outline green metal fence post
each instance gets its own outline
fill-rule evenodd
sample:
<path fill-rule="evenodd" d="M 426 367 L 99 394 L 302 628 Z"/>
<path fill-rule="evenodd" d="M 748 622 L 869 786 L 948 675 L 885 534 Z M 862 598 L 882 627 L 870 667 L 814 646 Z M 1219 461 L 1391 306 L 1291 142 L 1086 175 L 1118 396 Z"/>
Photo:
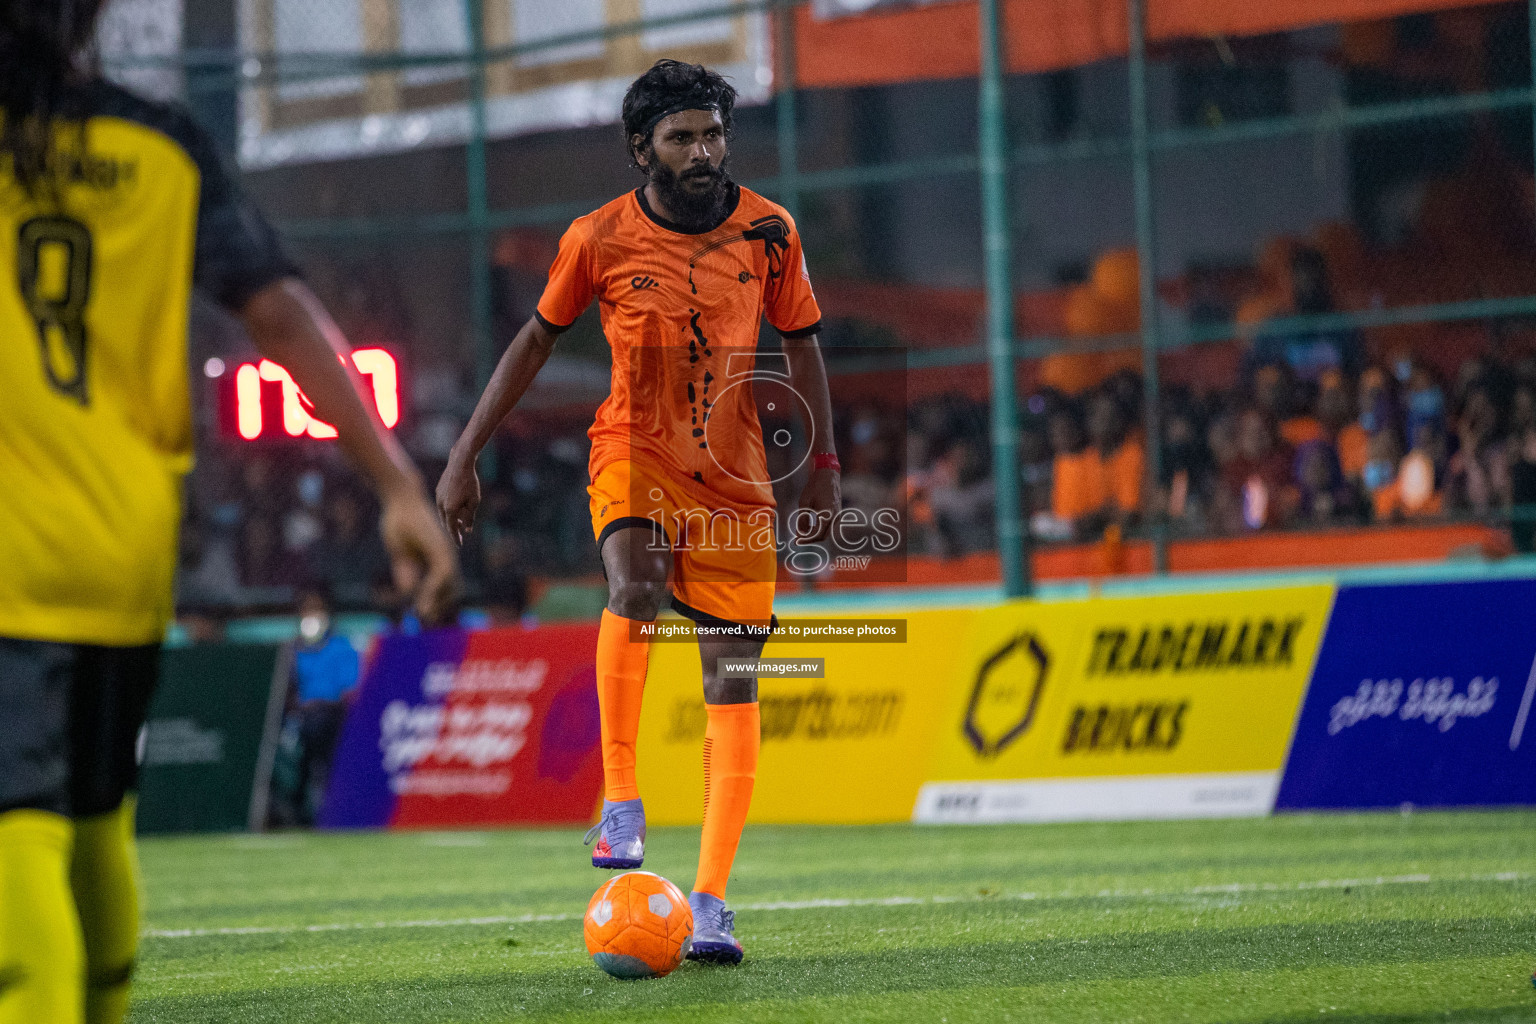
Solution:
<path fill-rule="evenodd" d="M 1161 340 L 1157 278 L 1156 226 L 1152 182 L 1149 117 L 1148 111 L 1145 24 L 1146 0 L 1129 0 L 1130 61 L 1129 78 L 1133 180 L 1137 247 L 1139 258 L 1139 288 L 1144 384 L 1144 421 L 1146 452 L 1146 492 L 1153 538 L 1155 572 L 1168 572 L 1166 516 L 1157 497 L 1161 474 L 1161 429 L 1160 384 L 1158 358 Z"/>
<path fill-rule="evenodd" d="M 795 25 L 795 0 L 784 0 L 777 10 L 778 44 L 776 78 L 777 82 L 776 115 L 779 192 L 778 199 L 794 220 L 799 221 L 801 214 L 799 172 L 798 166 Z"/>
<path fill-rule="evenodd" d="M 979 154 L 983 225 L 986 302 L 986 341 L 991 382 L 991 427 L 998 544 L 1006 596 L 1027 596 L 1031 591 L 1030 569 L 1025 548 L 1027 533 L 1022 522 L 1016 400 L 1016 363 L 1013 351 L 1014 319 L 1008 184 L 1009 154 L 1003 92 L 1004 80 L 999 0 L 980 0 Z"/>
<path fill-rule="evenodd" d="M 463 0 L 471 53 L 468 81 L 469 91 L 470 130 L 466 145 L 467 214 L 469 227 L 470 269 L 470 317 L 471 339 L 475 356 L 475 380 L 477 393 L 487 385 L 496 362 L 492 333 L 492 289 L 489 222 L 488 172 L 486 146 L 486 52 L 484 42 L 483 0 Z M 489 480 L 495 480 L 496 468 L 493 446 L 487 446 L 480 463 L 481 474 Z"/>

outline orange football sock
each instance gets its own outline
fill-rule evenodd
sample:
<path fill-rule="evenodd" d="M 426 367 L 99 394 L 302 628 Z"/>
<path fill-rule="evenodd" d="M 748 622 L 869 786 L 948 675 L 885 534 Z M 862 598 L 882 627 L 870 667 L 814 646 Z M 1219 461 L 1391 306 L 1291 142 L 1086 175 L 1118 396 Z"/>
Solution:
<path fill-rule="evenodd" d="M 637 736 L 650 646 L 648 641 L 633 641 L 630 637 L 630 620 L 603 609 L 597 647 L 596 663 L 606 800 L 623 801 L 639 798 L 635 773 Z"/>
<path fill-rule="evenodd" d="M 708 719 L 704 744 L 705 802 L 698 871 L 694 891 L 707 893 L 723 899 L 742 830 L 748 813 L 754 786 L 761 740 L 759 703 L 707 705 Z"/>

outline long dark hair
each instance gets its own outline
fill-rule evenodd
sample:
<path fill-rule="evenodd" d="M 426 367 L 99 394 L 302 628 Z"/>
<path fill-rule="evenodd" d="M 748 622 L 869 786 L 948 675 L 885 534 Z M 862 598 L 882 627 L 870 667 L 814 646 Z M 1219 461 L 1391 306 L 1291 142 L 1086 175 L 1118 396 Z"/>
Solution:
<path fill-rule="evenodd" d="M 0 110 L 3 114 L 3 126 L 0 130 L 0 160 L 9 162 L 12 175 L 29 193 L 35 193 L 39 184 L 49 177 L 54 166 L 55 126 L 61 122 L 78 121 L 84 117 L 83 88 L 94 72 L 85 59 L 94 36 L 96 21 L 107 0 L 0 0 Z"/>

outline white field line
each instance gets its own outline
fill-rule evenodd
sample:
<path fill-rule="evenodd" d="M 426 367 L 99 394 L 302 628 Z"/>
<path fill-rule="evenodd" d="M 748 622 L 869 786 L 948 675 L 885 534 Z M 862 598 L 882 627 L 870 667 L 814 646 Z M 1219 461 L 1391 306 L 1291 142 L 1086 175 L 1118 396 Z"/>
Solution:
<path fill-rule="evenodd" d="M 828 898 L 792 901 L 773 901 L 739 905 L 735 910 L 751 912 L 799 911 L 817 909 L 918 906 L 1036 900 L 1166 898 L 1253 893 L 1297 892 L 1346 888 L 1478 882 L 1521 882 L 1533 877 L 1524 872 L 1501 872 L 1492 874 L 1441 876 L 1414 874 L 1346 879 L 1330 879 L 1296 883 L 1237 883 L 1197 886 L 1183 889 L 1069 890 L 1051 893 L 1025 892 L 994 895 L 958 896 L 854 898 Z M 563 913 L 418 920 L 322 923 L 318 924 L 176 929 L 147 929 L 140 934 L 149 939 L 180 939 L 210 937 L 301 934 L 388 929 L 418 929 L 579 921 L 582 915 Z"/>

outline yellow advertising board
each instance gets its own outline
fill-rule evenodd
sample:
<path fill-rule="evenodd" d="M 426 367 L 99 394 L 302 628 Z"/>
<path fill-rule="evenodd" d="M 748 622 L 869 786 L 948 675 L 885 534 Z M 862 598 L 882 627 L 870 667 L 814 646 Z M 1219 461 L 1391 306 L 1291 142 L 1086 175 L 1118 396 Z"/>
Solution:
<path fill-rule="evenodd" d="M 870 823 L 909 820 L 948 701 L 957 638 L 964 636 L 975 609 L 880 614 L 907 620 L 905 643 L 770 640 L 763 652 L 765 658 L 824 658 L 824 678 L 759 679 L 763 740 L 750 821 L 757 823 Z M 701 820 L 704 790 L 701 753 L 706 723 L 698 648 L 693 642 L 655 642 L 652 647 L 637 747 L 637 778 L 650 824 L 697 824 Z"/>
<path fill-rule="evenodd" d="M 938 737 L 913 817 L 919 821 L 1014 821 L 1100 818 L 1224 816 L 1269 813 L 1296 715 L 1320 645 L 1333 593 L 1331 585 L 1292 588 L 1050 603 L 1016 602 L 976 611 L 954 649 Z"/>

